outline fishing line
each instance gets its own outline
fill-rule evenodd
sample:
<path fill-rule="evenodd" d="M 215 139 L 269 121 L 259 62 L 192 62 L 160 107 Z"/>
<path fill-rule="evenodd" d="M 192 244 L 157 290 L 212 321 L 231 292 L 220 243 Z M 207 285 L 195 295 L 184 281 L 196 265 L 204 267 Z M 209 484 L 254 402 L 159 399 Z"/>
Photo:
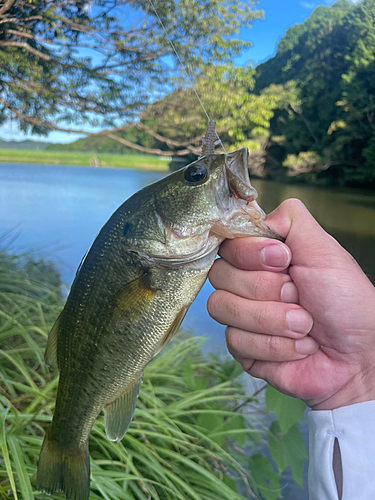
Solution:
<path fill-rule="evenodd" d="M 181 67 L 185 74 L 188 80 L 193 80 L 192 83 L 193 83 L 192 87 L 195 94 L 207 118 L 208 122 L 210 122 L 210 118 L 198 94 L 194 84 L 194 80 L 192 78 L 188 73 L 186 68 L 172 41 L 169 36 L 167 31 L 159 15 L 153 2 L 153 0 L 148 0 L 159 22 L 163 29 L 167 39 L 171 46 L 179 62 Z M 225 148 L 219 136 L 215 130 L 216 136 L 222 148 L 226 154 Z"/>

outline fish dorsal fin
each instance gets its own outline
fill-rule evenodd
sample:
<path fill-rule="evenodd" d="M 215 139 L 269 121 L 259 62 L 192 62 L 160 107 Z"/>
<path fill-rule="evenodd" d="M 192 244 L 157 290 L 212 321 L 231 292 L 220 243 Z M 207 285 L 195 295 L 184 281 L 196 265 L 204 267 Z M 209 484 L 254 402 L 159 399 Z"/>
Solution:
<path fill-rule="evenodd" d="M 44 357 L 46 365 L 47 365 L 53 368 L 58 368 L 57 357 L 58 331 L 62 313 L 60 313 L 53 326 L 49 334 L 45 351 Z"/>
<path fill-rule="evenodd" d="M 162 339 L 159 345 L 155 354 L 155 355 L 158 354 L 169 341 L 177 331 L 179 328 L 185 316 L 188 309 L 188 307 L 183 307 L 179 313 L 178 313 L 170 327 Z"/>
<path fill-rule="evenodd" d="M 104 422 L 106 434 L 109 440 L 114 441 L 121 441 L 129 427 L 135 411 L 136 403 L 139 393 L 139 389 L 141 381 L 141 377 L 131 383 L 122 394 L 122 395 L 113 402 L 105 406 L 105 413 Z"/>

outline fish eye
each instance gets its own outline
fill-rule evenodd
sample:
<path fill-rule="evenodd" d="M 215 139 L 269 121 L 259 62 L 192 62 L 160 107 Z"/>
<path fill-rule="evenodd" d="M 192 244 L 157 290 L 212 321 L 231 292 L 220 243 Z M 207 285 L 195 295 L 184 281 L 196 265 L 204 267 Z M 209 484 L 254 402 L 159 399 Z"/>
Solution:
<path fill-rule="evenodd" d="M 188 184 L 197 185 L 201 183 L 206 180 L 207 176 L 207 171 L 205 167 L 203 165 L 199 164 L 195 164 L 190 166 L 184 171 L 184 176 L 185 180 Z"/>

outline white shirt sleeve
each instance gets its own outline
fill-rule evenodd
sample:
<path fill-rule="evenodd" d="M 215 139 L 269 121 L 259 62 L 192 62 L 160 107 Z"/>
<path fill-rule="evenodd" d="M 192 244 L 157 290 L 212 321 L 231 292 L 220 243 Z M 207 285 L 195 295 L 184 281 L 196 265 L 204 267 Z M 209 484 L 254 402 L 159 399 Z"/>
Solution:
<path fill-rule="evenodd" d="M 327 411 L 312 411 L 308 412 L 309 436 L 309 470 L 308 474 L 309 500 L 338 500 L 338 496 L 333 469 L 333 451 L 335 438 L 337 437 L 341 453 L 343 481 L 343 487 L 342 500 L 375 500 L 375 401 L 370 401 Z"/>

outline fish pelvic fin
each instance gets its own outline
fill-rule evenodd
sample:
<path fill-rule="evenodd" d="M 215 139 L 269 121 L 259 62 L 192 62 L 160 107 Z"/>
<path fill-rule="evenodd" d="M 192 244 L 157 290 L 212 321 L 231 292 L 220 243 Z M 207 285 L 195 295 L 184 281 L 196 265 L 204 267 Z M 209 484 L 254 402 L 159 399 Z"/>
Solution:
<path fill-rule="evenodd" d="M 90 492 L 90 465 L 88 449 L 88 441 L 72 450 L 60 450 L 50 436 L 50 429 L 48 429 L 42 445 L 39 461 L 36 480 L 36 486 L 39 491 L 49 494 L 60 492 L 65 493 L 67 500 L 88 500 Z"/>
<path fill-rule="evenodd" d="M 134 414 L 137 399 L 139 394 L 139 390 L 142 377 L 141 377 L 132 382 L 121 395 L 121 396 L 111 403 L 105 406 L 104 410 L 105 410 L 104 422 L 106 434 L 109 440 L 114 441 L 121 441 L 129 427 Z"/>

